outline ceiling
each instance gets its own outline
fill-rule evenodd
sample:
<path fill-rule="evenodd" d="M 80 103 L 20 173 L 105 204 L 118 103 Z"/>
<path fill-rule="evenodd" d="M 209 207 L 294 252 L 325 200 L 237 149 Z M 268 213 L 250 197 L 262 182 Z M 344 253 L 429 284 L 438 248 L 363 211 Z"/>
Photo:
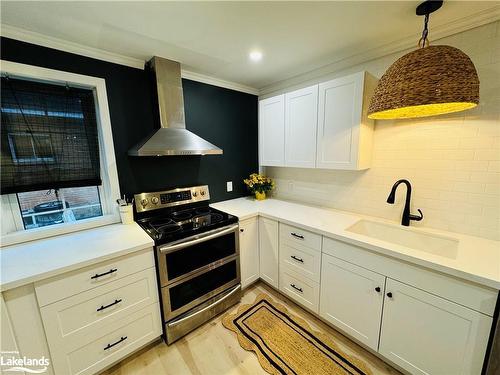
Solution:
<path fill-rule="evenodd" d="M 7 25 L 123 55 L 146 60 L 155 55 L 180 61 L 185 69 L 256 88 L 260 88 L 351 56 L 365 50 L 413 36 L 417 42 L 424 20 L 414 14 L 419 1 L 272 2 L 156 2 L 152 1 L 132 2 L 101 1 L 63 2 L 45 2 L 1 1 L 1 23 Z M 446 1 L 441 9 L 430 17 L 430 40 L 434 28 L 497 6 L 497 2 L 467 1 Z M 257 63 L 249 60 L 248 55 L 254 48 L 263 52 L 263 59 Z"/>

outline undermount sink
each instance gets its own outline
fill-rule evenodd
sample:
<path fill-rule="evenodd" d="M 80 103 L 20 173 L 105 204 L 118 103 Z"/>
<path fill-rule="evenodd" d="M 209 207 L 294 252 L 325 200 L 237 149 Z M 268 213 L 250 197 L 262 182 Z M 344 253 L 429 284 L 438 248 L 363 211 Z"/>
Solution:
<path fill-rule="evenodd" d="M 453 238 L 419 231 L 415 231 L 409 228 L 378 222 L 362 219 L 346 229 L 347 231 L 380 240 L 390 243 L 407 247 L 416 250 L 453 259 L 456 259 L 458 250 L 458 240 Z"/>

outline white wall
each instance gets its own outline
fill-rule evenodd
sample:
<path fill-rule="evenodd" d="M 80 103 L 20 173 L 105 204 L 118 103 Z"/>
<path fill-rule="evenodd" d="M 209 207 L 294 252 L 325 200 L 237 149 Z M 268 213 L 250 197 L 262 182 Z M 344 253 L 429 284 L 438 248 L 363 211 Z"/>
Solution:
<path fill-rule="evenodd" d="M 469 55 L 478 70 L 480 82 L 480 105 L 472 110 L 456 114 L 417 120 L 389 121 L 378 121 L 375 126 L 373 164 L 371 169 L 359 172 L 269 167 L 264 171 L 276 180 L 277 188 L 274 196 L 343 210 L 352 211 L 399 221 L 403 206 L 404 186 L 400 186 L 396 204 L 391 206 L 385 202 L 392 185 L 399 178 L 408 178 L 413 186 L 412 209 L 421 208 L 425 216 L 423 222 L 411 224 L 453 231 L 491 239 L 500 240 L 500 21 L 483 26 L 436 41 L 431 40 L 431 44 L 445 44 L 457 47 Z M 344 75 L 356 71 L 367 70 L 379 78 L 396 59 L 409 51 L 407 50 L 327 75 L 326 79 Z"/>

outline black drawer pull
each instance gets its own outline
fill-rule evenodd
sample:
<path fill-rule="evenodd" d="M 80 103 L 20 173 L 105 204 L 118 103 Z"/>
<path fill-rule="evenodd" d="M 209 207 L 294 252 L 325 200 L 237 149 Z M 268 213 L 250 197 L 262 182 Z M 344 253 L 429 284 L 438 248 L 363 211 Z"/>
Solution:
<path fill-rule="evenodd" d="M 291 287 L 302 293 L 303 293 L 303 289 L 299 287 L 298 287 L 294 284 L 290 284 Z"/>
<path fill-rule="evenodd" d="M 110 344 L 109 344 L 103 349 L 106 350 L 107 350 L 113 347 L 126 340 L 127 338 L 127 336 L 122 336 L 119 340 L 114 343 Z"/>
<path fill-rule="evenodd" d="M 291 258 L 299 262 L 304 263 L 304 260 L 293 255 L 292 254 Z"/>
<path fill-rule="evenodd" d="M 297 233 L 291 232 L 290 234 L 295 237 L 300 239 L 304 239 L 304 236 L 296 234 Z"/>
<path fill-rule="evenodd" d="M 381 290 L 381 288 L 377 286 L 375 289 L 375 291 L 379 293 Z"/>
<path fill-rule="evenodd" d="M 106 309 L 121 302 L 123 300 L 121 299 L 116 299 L 115 301 L 107 305 L 103 305 L 95 310 L 98 312 Z"/>
<path fill-rule="evenodd" d="M 114 272 L 118 272 L 117 271 L 116 267 L 115 269 L 111 269 L 108 271 L 100 274 L 96 274 L 93 276 L 91 276 L 91 279 L 96 279 L 103 276 L 114 273 Z"/>
<path fill-rule="evenodd" d="M 392 292 L 388 292 L 386 295 L 388 296 L 386 297 L 392 298 L 393 296 Z"/>

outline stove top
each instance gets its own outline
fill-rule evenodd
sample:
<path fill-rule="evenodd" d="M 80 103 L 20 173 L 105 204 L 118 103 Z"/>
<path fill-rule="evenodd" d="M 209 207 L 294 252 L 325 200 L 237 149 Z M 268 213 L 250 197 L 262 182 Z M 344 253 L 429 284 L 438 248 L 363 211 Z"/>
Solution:
<path fill-rule="evenodd" d="M 135 196 L 136 208 L 136 221 L 155 241 L 156 245 L 163 244 L 175 241 L 214 229 L 237 223 L 239 218 L 210 207 L 208 203 L 209 196 L 208 187 L 203 186 L 152 193 L 143 193 Z"/>
<path fill-rule="evenodd" d="M 236 217 L 215 209 L 211 208 L 207 205 L 202 207 L 190 208 L 163 214 L 157 215 L 153 217 L 140 219 L 136 222 L 155 240 L 156 244 L 161 244 L 171 242 L 210 230 L 233 224 L 239 221 Z"/>

